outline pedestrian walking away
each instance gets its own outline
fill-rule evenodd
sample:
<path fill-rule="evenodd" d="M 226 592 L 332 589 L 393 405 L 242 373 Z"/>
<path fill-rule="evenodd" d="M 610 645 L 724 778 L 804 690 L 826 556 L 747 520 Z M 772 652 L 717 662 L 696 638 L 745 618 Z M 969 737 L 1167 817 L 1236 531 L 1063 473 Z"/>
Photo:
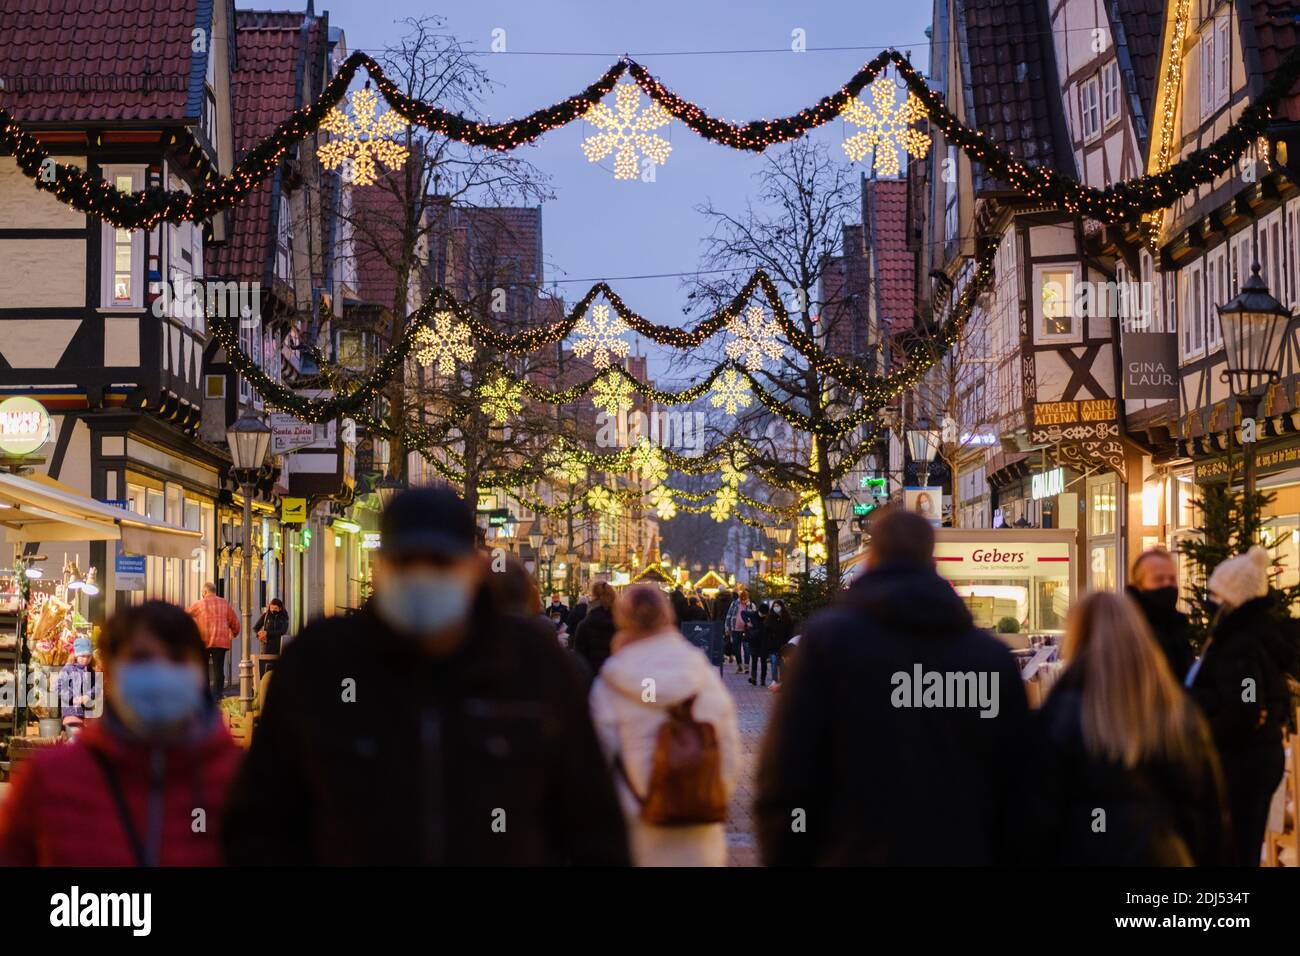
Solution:
<path fill-rule="evenodd" d="M 934 569 L 934 532 L 928 520 L 903 510 L 882 509 L 873 523 L 865 571 L 833 607 L 813 617 L 802 632 L 796 662 L 782 684 L 760 758 L 755 816 L 762 857 L 767 865 L 986 865 L 1023 860 L 1033 839 L 1017 818 L 1032 778 L 1028 705 L 1019 670 L 1008 647 L 976 626 L 965 603 Z M 939 708 L 924 707 L 920 684 L 928 673 L 962 692 Z"/>
<path fill-rule="evenodd" d="M 1232 852 L 1222 780 L 1209 728 L 1175 676 L 1135 603 L 1121 595 L 1096 591 L 1071 608 L 1063 650 L 1068 665 L 1055 684 L 1039 716 L 1042 762 L 1040 806 L 1035 812 L 1042 837 L 1043 862 L 1055 865 L 1183 866 L 1225 864 Z M 1105 808 L 1105 826 L 1098 828 L 1097 808 Z"/>
<path fill-rule="evenodd" d="M 1282 728 L 1287 724 L 1292 705 L 1285 670 L 1295 670 L 1290 618 L 1268 593 L 1269 553 L 1256 544 L 1245 554 L 1224 560 L 1210 575 L 1207 589 L 1218 608 L 1207 645 L 1186 678 L 1192 694 L 1207 718 L 1221 761 L 1234 837 L 1235 863 L 1245 866 L 1259 866 L 1269 805 L 1283 774 Z"/>
<path fill-rule="evenodd" d="M 118 610 L 107 622 L 102 633 L 106 703 L 103 719 L 89 721 L 73 743 L 46 749 L 20 765 L 7 798 L 0 806 L 0 864 L 28 866 L 122 867 L 131 866 L 213 866 L 221 863 L 220 828 L 229 788 L 242 754 L 227 732 L 208 692 L 205 648 L 194 619 L 181 608 L 158 600 Z M 195 826 L 199 810 L 206 825 Z"/>
<path fill-rule="evenodd" d="M 588 605 L 589 609 L 574 633 L 574 651 L 584 660 L 593 676 L 598 672 L 610 653 L 611 642 L 616 631 L 612 613 L 615 599 L 615 590 L 607 582 L 597 581 L 591 585 L 591 599 Z"/>
<path fill-rule="evenodd" d="M 207 664 L 212 695 L 218 701 L 224 696 L 225 682 L 225 659 L 234 638 L 240 634 L 241 626 L 237 615 L 227 600 L 218 595 L 214 584 L 208 583 L 203 586 L 201 598 L 189 607 L 188 612 L 196 621 L 206 652 Z"/>
<path fill-rule="evenodd" d="M 726 810 L 739 773 L 740 743 L 735 703 L 709 659 L 674 627 L 672 605 L 661 590 L 651 585 L 631 585 L 618 598 L 613 612 L 618 629 L 612 652 L 591 689 L 591 712 L 617 788 L 629 832 L 633 862 L 639 866 L 724 866 L 727 858 L 724 823 Z"/>
<path fill-rule="evenodd" d="M 491 555 L 477 549 L 474 514 L 454 490 L 430 486 L 399 492 L 381 514 L 373 599 L 356 615 L 320 619 L 303 630 L 281 657 L 227 815 L 226 851 L 234 864 L 459 865 L 627 864 L 628 856 L 624 822 L 587 709 L 587 683 L 573 658 L 559 646 L 552 628 L 538 616 L 503 613 L 487 587 Z"/>

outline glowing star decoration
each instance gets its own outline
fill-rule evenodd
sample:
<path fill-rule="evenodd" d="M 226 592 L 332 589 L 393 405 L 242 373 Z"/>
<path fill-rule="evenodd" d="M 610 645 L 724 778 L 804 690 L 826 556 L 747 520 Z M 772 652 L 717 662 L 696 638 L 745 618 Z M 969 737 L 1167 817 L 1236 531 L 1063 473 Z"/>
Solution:
<path fill-rule="evenodd" d="M 763 370 L 766 358 L 779 359 L 784 351 L 777 337 L 780 332 L 780 324 L 774 319 L 768 321 L 763 307 L 749 306 L 744 314 L 735 316 L 728 321 L 727 327 L 733 338 L 726 343 L 725 352 L 728 357 L 741 362 L 751 371 Z"/>
<path fill-rule="evenodd" d="M 416 361 L 425 366 L 436 365 L 437 372 L 445 377 L 455 374 L 457 361 L 467 363 L 474 358 L 474 350 L 470 342 L 470 330 L 467 326 L 456 323 L 454 314 L 444 311 L 435 313 L 431 325 L 420 326 L 414 337 Z"/>
<path fill-rule="evenodd" d="M 621 376 L 610 374 L 598 380 L 592 390 L 591 396 L 594 406 L 604 410 L 608 415 L 617 416 L 619 412 L 633 408 L 632 396 L 633 392 L 631 385 Z"/>
<path fill-rule="evenodd" d="M 737 492 L 731 486 L 722 486 L 718 491 L 710 508 L 710 514 L 716 522 L 723 523 L 731 517 L 738 500 Z"/>
<path fill-rule="evenodd" d="M 357 185 L 369 185 L 375 182 L 376 171 L 375 160 L 394 171 L 407 160 L 408 149 L 391 138 L 408 127 L 395 112 L 387 111 L 375 117 L 378 93 L 370 88 L 353 91 L 350 98 L 350 117 L 336 107 L 331 108 L 320 127 L 335 136 L 318 148 L 318 158 L 326 169 L 345 168 L 346 179 Z"/>
<path fill-rule="evenodd" d="M 628 328 L 619 316 L 611 314 L 608 305 L 598 304 L 592 308 L 590 317 L 584 315 L 575 325 L 573 331 L 578 337 L 573 346 L 573 353 L 578 357 L 584 357 L 590 353 L 593 366 L 599 370 L 609 367 L 611 356 L 625 359 L 629 352 L 629 343 L 619 336 Z"/>
<path fill-rule="evenodd" d="M 872 106 L 855 97 L 847 104 L 841 114 L 846 121 L 864 129 L 842 143 L 845 152 L 853 162 L 861 161 L 869 152 L 873 152 L 873 171 L 882 176 L 895 176 L 900 173 L 899 150 L 905 151 L 914 158 L 923 158 L 928 152 L 930 140 L 927 135 L 911 126 L 926 115 L 921 101 L 910 91 L 901 106 L 897 103 L 897 91 L 892 81 L 881 80 L 872 84 Z"/>
<path fill-rule="evenodd" d="M 677 505 L 670 490 L 660 484 L 649 495 L 650 504 L 654 507 L 658 518 L 662 520 L 670 520 L 677 515 Z"/>
<path fill-rule="evenodd" d="M 480 387 L 480 397 L 483 398 L 482 411 L 489 416 L 495 424 L 504 425 L 512 415 L 517 414 L 522 408 L 522 386 L 513 383 L 503 375 L 498 375 L 493 381 Z"/>
<path fill-rule="evenodd" d="M 723 371 L 714 382 L 710 399 L 711 405 L 715 408 L 724 408 L 728 414 L 736 414 L 739 409 L 748 408 L 753 400 L 749 384 L 736 370 L 730 368 Z"/>
<path fill-rule="evenodd" d="M 661 450 L 647 439 L 643 437 L 634 448 L 630 457 L 630 463 L 633 469 L 639 471 L 643 480 L 656 483 L 661 482 L 667 478 L 668 472 L 668 467 Z"/>
<path fill-rule="evenodd" d="M 645 110 L 640 110 L 641 91 L 633 81 L 621 81 L 614 89 L 615 101 L 613 110 L 603 103 L 595 103 L 585 115 L 586 120 L 602 132 L 583 139 L 582 148 L 589 162 L 598 162 L 613 153 L 615 178 L 619 180 L 635 180 L 640 174 L 639 154 L 654 165 L 665 164 L 672 147 L 669 141 L 651 131 L 669 125 L 672 116 L 657 102 L 652 102 Z"/>
<path fill-rule="evenodd" d="M 610 490 L 602 486 L 596 486 L 589 489 L 586 496 L 588 504 L 593 511 L 612 517 L 618 516 L 621 511 L 621 505 L 619 501 Z"/>

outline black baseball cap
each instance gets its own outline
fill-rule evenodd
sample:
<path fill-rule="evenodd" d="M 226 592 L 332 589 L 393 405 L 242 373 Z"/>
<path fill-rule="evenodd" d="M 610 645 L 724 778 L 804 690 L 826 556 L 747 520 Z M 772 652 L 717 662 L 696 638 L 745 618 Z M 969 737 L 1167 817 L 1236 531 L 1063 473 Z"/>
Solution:
<path fill-rule="evenodd" d="M 474 515 L 461 497 L 452 489 L 444 486 L 411 488 L 397 493 L 383 511 L 380 518 L 381 552 L 390 557 L 430 556 L 455 557 L 475 552 L 477 529 Z"/>

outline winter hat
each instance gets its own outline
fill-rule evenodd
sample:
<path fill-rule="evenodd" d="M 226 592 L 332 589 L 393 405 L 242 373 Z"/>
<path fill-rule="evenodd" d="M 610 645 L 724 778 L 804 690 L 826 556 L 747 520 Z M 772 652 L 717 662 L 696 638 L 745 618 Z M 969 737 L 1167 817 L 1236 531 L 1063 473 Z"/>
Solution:
<path fill-rule="evenodd" d="M 1227 559 L 1218 565 L 1211 574 L 1208 583 L 1208 589 L 1212 598 L 1221 604 L 1236 608 L 1253 599 L 1265 596 L 1268 590 L 1268 574 L 1270 562 L 1268 552 L 1259 545 L 1254 545 L 1244 554 Z"/>
<path fill-rule="evenodd" d="M 89 638 L 83 637 L 78 637 L 73 644 L 73 652 L 74 656 L 88 656 L 92 654 L 92 644 Z"/>

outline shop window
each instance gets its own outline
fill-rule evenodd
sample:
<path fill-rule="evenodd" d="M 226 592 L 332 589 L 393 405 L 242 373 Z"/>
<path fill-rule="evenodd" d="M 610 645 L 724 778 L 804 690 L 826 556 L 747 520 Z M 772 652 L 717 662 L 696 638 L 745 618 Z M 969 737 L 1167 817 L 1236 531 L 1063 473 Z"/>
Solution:
<path fill-rule="evenodd" d="M 1088 480 L 1087 486 L 1088 576 L 1089 587 L 1095 590 L 1113 590 L 1117 585 L 1117 553 L 1118 503 L 1117 480 L 1113 475 Z"/>

